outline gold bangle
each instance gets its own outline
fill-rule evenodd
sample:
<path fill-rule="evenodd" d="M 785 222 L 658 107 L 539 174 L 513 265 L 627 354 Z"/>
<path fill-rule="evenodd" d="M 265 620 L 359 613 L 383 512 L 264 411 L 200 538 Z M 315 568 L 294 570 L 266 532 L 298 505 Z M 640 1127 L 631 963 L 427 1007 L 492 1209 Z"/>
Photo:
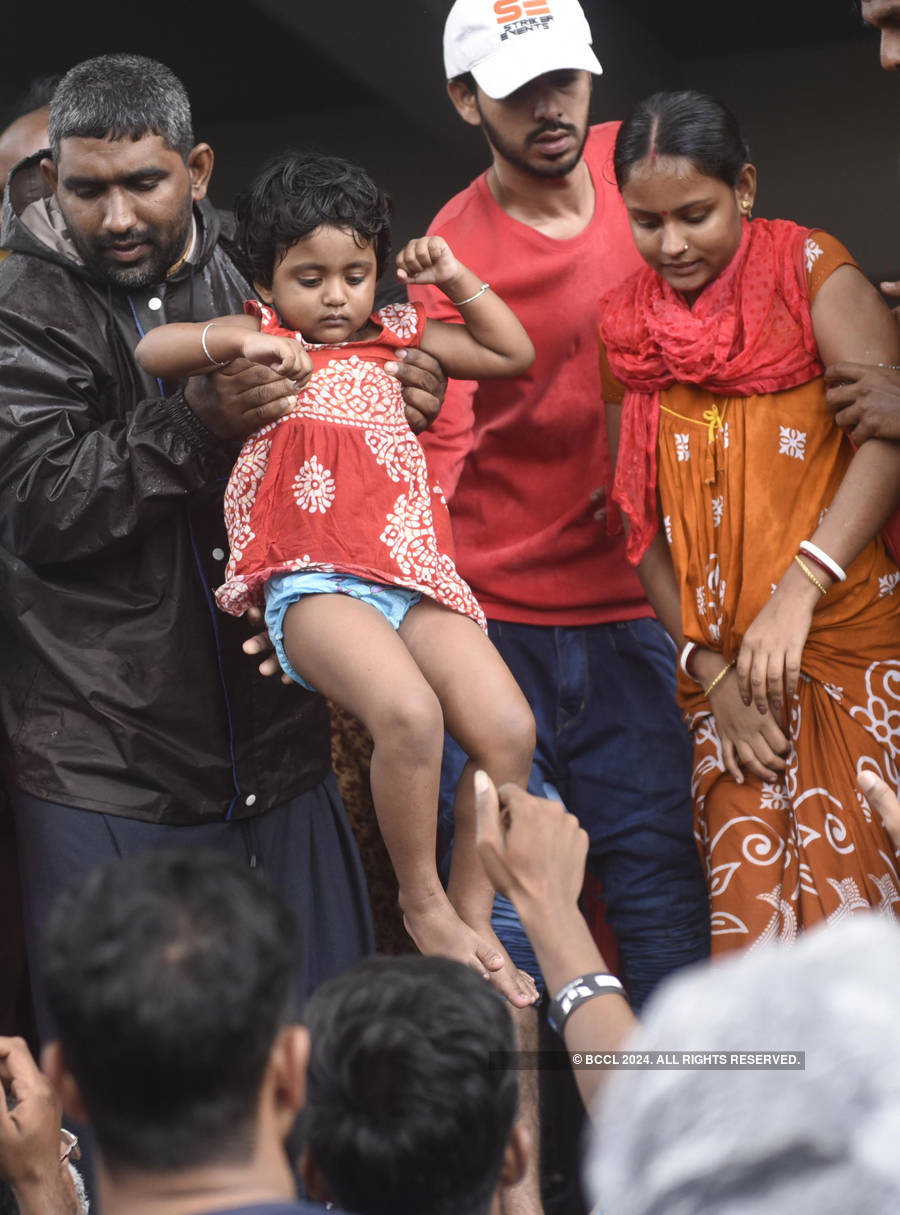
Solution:
<path fill-rule="evenodd" d="M 704 691 L 704 696 L 708 698 L 711 691 L 715 689 L 718 684 L 723 680 L 734 664 L 733 660 L 725 666 L 715 677 Z"/>
<path fill-rule="evenodd" d="M 827 589 L 803 560 L 799 555 L 795 555 L 794 560 L 800 567 L 809 579 L 818 589 L 823 596 L 827 594 Z"/>

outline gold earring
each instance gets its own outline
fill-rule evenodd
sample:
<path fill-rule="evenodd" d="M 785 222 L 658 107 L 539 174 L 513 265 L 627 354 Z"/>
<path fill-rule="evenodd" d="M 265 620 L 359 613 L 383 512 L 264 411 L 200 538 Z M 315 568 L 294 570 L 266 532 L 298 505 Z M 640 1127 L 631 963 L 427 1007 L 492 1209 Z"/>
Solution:
<path fill-rule="evenodd" d="M 747 199 L 743 199 L 740 205 L 740 208 L 743 214 L 748 220 L 752 220 L 752 209 L 753 205 L 751 201 Z"/>

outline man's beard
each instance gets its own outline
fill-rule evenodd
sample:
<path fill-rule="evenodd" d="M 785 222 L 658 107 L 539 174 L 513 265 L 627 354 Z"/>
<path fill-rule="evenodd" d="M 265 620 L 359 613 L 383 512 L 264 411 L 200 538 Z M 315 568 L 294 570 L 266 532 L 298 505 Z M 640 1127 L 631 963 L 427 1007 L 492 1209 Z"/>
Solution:
<path fill-rule="evenodd" d="M 168 270 L 184 255 L 191 226 L 191 214 L 189 210 L 182 228 L 176 234 L 170 235 L 157 229 L 132 229 L 115 237 L 105 236 L 86 241 L 70 225 L 69 230 L 71 238 L 87 269 L 96 277 L 115 286 L 134 289 L 165 281 Z M 136 243 L 146 244 L 149 248 L 147 254 L 136 264 L 118 264 L 105 252 L 117 246 Z"/>
<path fill-rule="evenodd" d="M 522 171 L 538 178 L 551 179 L 568 176 L 581 160 L 589 131 L 589 125 L 586 121 L 583 132 L 579 133 L 578 128 L 571 123 L 549 122 L 543 123 L 528 135 L 525 141 L 526 145 L 533 143 L 540 135 L 551 131 L 566 132 L 574 136 L 578 142 L 575 150 L 569 155 L 555 163 L 537 164 L 525 159 L 522 154 L 510 146 L 491 123 L 486 119 L 479 106 L 483 130 L 490 147 L 505 160 Z"/>

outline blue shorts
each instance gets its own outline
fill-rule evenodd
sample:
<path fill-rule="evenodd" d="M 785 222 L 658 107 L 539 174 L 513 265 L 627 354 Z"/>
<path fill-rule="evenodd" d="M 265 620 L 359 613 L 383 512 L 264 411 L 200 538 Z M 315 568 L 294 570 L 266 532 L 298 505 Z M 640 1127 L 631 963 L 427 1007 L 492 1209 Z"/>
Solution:
<path fill-rule="evenodd" d="M 370 582 L 348 574 L 313 571 L 301 571 L 278 575 L 270 579 L 264 586 L 266 604 L 265 621 L 268 632 L 283 671 L 302 686 L 312 691 L 318 691 L 293 669 L 284 650 L 283 641 L 283 621 L 286 609 L 306 595 L 325 594 L 344 594 L 370 604 L 380 612 L 395 630 L 399 628 L 408 610 L 421 599 L 421 593 L 399 587 Z"/>

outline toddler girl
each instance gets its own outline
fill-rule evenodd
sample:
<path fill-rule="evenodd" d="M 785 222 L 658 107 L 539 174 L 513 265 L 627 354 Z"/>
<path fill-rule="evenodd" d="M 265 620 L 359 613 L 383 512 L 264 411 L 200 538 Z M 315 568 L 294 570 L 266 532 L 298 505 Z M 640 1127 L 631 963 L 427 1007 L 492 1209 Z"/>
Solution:
<path fill-rule="evenodd" d="M 473 770 L 481 766 L 498 782 L 527 783 L 534 742 L 534 722 L 522 694 L 485 633 L 481 609 L 453 564 L 449 517 L 441 491 L 429 474 L 423 450 L 406 422 L 399 382 L 383 369 L 400 348 L 417 345 L 440 361 L 447 375 L 464 379 L 520 375 L 534 360 L 532 344 L 511 310 L 435 236 L 411 241 L 396 259 L 400 281 L 437 284 L 462 311 L 464 325 L 426 321 L 420 304 L 393 304 L 372 313 L 376 282 L 389 253 L 389 201 L 361 169 L 331 157 L 287 154 L 266 167 L 238 207 L 238 239 L 260 300 L 247 302 L 244 315 L 159 327 L 141 340 L 136 353 L 143 368 L 160 377 L 179 378 L 213 371 L 238 358 L 265 365 L 302 385 L 292 410 L 245 441 L 226 490 L 225 507 L 231 553 L 217 603 L 232 615 L 265 601 L 266 623 L 284 672 L 307 688 L 315 688 L 360 718 L 374 738 L 370 783 L 378 821 L 396 873 L 405 926 L 422 953 L 454 956 L 483 972 L 515 1005 L 529 1004 L 536 994 L 529 978 L 515 970 L 490 928 L 491 889 L 474 850 Z M 454 853 L 447 898 L 435 867 L 436 812 L 444 726 L 470 756 L 456 795 Z"/>

